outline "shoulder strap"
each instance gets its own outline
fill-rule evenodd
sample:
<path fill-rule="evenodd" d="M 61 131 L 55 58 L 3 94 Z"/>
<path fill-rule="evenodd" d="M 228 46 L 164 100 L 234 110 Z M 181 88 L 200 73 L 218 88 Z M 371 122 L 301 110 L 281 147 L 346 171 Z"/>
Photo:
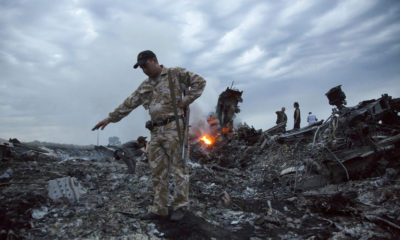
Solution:
<path fill-rule="evenodd" d="M 171 70 L 169 68 L 168 73 L 168 78 L 170 91 L 172 104 L 174 109 L 174 113 L 176 122 L 177 129 L 179 142 L 182 143 L 182 138 L 181 134 L 178 114 L 176 100 L 175 90 L 173 86 L 172 78 L 171 74 Z"/>

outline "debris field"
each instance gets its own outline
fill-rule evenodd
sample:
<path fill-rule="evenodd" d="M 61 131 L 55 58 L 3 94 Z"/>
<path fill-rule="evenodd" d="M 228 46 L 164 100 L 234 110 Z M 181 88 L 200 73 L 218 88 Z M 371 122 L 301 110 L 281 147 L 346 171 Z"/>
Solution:
<path fill-rule="evenodd" d="M 136 174 L 130 174 L 124 162 L 113 159 L 114 148 L 107 146 L 81 146 L 39 142 L 20 143 L 17 139 L 2 140 L 0 147 L 0 239 L 265 239 L 398 239 L 400 234 L 400 139 L 399 100 L 386 95 L 378 99 L 364 101 L 353 107 L 344 107 L 340 85 L 326 94 L 334 106 L 331 118 L 293 132 L 280 133 L 258 130 L 243 123 L 231 133 L 219 137 L 210 145 L 200 141 L 201 136 L 191 135 L 190 174 L 190 212 L 181 221 L 173 222 L 166 220 L 143 221 L 136 217 L 138 213 L 144 213 L 153 200 L 151 177 L 145 154 L 136 158 Z"/>

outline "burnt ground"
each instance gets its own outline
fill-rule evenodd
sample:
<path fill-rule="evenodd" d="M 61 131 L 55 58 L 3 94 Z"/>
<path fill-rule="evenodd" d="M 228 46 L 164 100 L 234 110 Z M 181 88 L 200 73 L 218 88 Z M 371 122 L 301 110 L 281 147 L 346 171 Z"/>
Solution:
<path fill-rule="evenodd" d="M 142 157 L 138 161 L 135 175 L 127 174 L 127 165 L 112 158 L 112 150 L 103 147 L 63 145 L 40 143 L 31 143 L 2 146 L 0 177 L 0 239 L 7 239 L 397 239 L 400 234 L 400 208 L 399 159 L 398 142 L 394 143 L 394 148 L 370 155 L 367 161 L 354 158 L 346 166 L 351 179 L 344 179 L 344 171 L 340 165 L 328 157 L 329 153 L 313 145 L 306 139 L 280 144 L 275 136 L 267 136 L 261 132 L 245 126 L 235 134 L 209 147 L 194 141 L 191 147 L 190 184 L 191 212 L 178 222 L 165 220 L 143 221 L 136 217 L 138 213 L 144 213 L 152 198 L 151 178 L 146 159 Z M 77 202 L 71 202 L 66 199 L 53 200 L 48 197 L 47 186 L 50 180 L 67 176 L 75 177 L 86 191 Z M 370 150 L 364 149 L 364 155 Z M 344 157 L 337 152 L 337 156 Z"/>

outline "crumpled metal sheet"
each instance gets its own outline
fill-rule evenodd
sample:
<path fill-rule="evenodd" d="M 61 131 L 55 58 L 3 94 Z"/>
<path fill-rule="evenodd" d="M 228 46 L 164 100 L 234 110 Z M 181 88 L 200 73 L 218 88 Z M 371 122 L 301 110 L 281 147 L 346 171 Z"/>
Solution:
<path fill-rule="evenodd" d="M 86 189 L 84 189 L 75 177 L 71 177 L 67 176 L 69 177 L 57 178 L 59 179 L 50 180 L 47 187 L 48 192 L 48 196 L 53 200 L 57 200 L 64 197 L 68 199 L 69 201 L 73 203 L 79 201 L 79 200 L 81 196 L 82 195 L 86 193 Z"/>

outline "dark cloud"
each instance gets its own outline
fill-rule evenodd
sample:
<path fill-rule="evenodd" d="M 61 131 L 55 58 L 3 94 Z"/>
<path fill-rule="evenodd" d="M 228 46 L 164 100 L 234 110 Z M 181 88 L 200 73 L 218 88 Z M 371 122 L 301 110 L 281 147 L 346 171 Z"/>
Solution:
<path fill-rule="evenodd" d="M 208 81 L 206 91 L 193 107 L 196 118 L 201 118 L 214 109 L 219 93 L 234 82 L 234 86 L 244 91 L 244 100 L 239 118 L 258 128 L 267 128 L 275 123 L 275 111 L 286 105 L 291 127 L 292 103 L 299 100 L 303 115 L 312 110 L 320 118 L 328 118 L 331 109 L 324 94 L 332 87 L 342 84 L 350 105 L 369 98 L 377 98 L 385 92 L 399 98 L 400 20 L 400 3 L 396 1 L 357 1 L 353 0 L 321 1 L 302 0 L 294 1 L 177 1 L 155 0 L 144 3 L 137 1 L 16 1 L 0 1 L 0 70 L 2 74 L 0 85 L 0 138 L 17 137 L 24 141 L 37 140 L 84 144 L 95 143 L 98 135 L 89 130 L 94 124 L 105 117 L 133 91 L 145 77 L 140 71 L 132 69 L 137 53 L 144 49 L 151 49 L 156 52 L 161 62 L 167 66 L 183 66 L 204 76 Z M 123 142 L 149 133 L 142 127 L 149 117 L 141 107 L 119 123 L 110 125 L 100 135 L 101 143 L 106 144 L 109 136 L 119 136 Z"/>

